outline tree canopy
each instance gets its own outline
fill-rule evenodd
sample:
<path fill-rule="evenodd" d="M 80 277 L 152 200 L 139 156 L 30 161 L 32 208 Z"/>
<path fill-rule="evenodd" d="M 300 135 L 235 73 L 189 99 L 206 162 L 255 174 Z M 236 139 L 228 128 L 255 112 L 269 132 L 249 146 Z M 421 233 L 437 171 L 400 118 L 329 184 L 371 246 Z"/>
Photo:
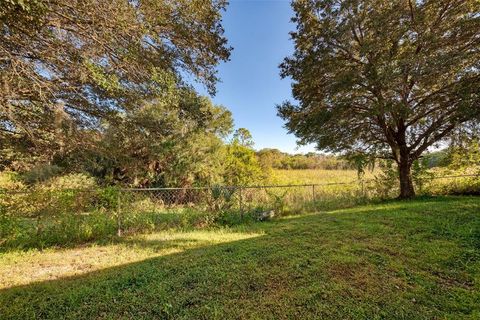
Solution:
<path fill-rule="evenodd" d="M 49 159 L 53 156 L 51 151 L 62 149 L 66 140 L 74 144 L 84 141 L 76 133 L 92 130 L 102 131 L 106 122 L 112 124 L 121 122 L 126 113 L 134 113 L 146 103 L 155 103 L 162 99 L 166 102 L 165 92 L 171 91 L 171 86 L 187 87 L 187 77 L 202 82 L 214 94 L 217 79 L 215 67 L 221 61 L 228 60 L 230 51 L 221 24 L 221 12 L 227 3 L 222 0 L 136 1 L 116 0 L 112 1 L 82 0 L 67 1 L 61 0 L 9 0 L 0 2 L 0 139 L 3 155 L 15 151 Z"/>
<path fill-rule="evenodd" d="M 348 0 L 343 1 L 297 0 L 292 3 L 295 14 L 293 20 L 297 25 L 296 31 L 291 34 L 296 51 L 281 64 L 281 76 L 293 78 L 293 96 L 300 103 L 285 102 L 278 108 L 280 116 L 285 119 L 287 128 L 298 136 L 301 143 L 316 143 L 318 148 L 334 152 L 355 153 L 367 156 L 393 159 L 399 166 L 401 197 L 407 198 L 415 195 L 410 172 L 412 164 L 429 147 L 443 140 L 447 140 L 460 130 L 468 130 L 479 123 L 480 109 L 480 2 L 473 0 L 428 0 L 424 1 Z"/>
<path fill-rule="evenodd" d="M 208 98 L 200 96 L 191 90 L 183 88 L 179 90 L 174 90 L 167 101 L 160 100 L 147 103 L 133 113 L 128 114 L 114 125 L 109 125 L 105 130 L 104 134 L 95 136 L 92 151 L 86 154 L 77 151 L 73 153 L 73 159 L 65 158 L 70 163 L 65 165 L 72 167 L 72 160 L 76 159 L 79 169 L 90 172 L 108 183 L 120 182 L 124 184 L 138 186 L 191 186 L 195 184 L 208 185 L 221 182 L 221 155 L 223 144 L 222 138 L 231 132 L 233 124 L 231 113 L 223 107 L 214 105 Z"/>

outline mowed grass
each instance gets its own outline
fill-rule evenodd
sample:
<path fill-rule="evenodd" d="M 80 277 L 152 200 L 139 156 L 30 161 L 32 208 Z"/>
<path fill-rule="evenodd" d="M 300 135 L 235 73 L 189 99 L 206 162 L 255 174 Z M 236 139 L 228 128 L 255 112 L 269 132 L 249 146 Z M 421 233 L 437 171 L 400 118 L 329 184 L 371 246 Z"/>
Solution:
<path fill-rule="evenodd" d="M 480 197 L 437 197 L 405 202 L 395 201 L 315 214 L 285 218 L 228 229 L 161 233 L 132 237 L 114 243 L 71 249 L 5 253 L 1 258 L 0 318 L 7 319 L 480 319 Z"/>

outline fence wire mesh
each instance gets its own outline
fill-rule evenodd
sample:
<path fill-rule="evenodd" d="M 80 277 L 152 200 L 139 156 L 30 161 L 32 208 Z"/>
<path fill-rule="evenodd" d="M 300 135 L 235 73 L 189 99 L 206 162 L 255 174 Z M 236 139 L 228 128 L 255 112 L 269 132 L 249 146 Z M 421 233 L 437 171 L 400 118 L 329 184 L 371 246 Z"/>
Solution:
<path fill-rule="evenodd" d="M 398 194 L 397 183 L 390 184 L 378 180 L 361 180 L 338 183 L 295 185 L 235 186 L 221 186 L 190 188 L 104 188 L 92 190 L 0 190 L 0 246 L 13 240 L 23 242 L 33 239 L 42 243 L 60 243 L 85 241 L 111 235 L 160 228 L 194 226 L 206 226 L 222 218 L 222 213 L 227 213 L 243 219 L 246 214 L 250 217 L 268 210 L 280 214 L 310 212 L 349 206 L 377 198 L 391 198 Z M 480 194 L 480 180 L 478 175 L 460 175 L 456 176 L 427 177 L 417 180 L 417 189 L 420 194 L 434 195 L 445 194 Z"/>

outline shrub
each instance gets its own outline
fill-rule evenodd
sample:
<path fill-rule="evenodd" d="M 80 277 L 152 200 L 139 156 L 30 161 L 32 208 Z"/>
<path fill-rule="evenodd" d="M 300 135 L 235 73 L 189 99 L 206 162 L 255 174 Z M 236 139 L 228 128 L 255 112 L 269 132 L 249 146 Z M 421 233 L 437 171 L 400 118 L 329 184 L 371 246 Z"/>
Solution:
<path fill-rule="evenodd" d="M 266 179 L 265 174 L 256 156 L 255 152 L 252 148 L 239 144 L 236 140 L 226 147 L 226 154 L 225 163 L 224 180 L 225 184 L 231 186 L 244 186 L 257 184 Z"/>
<path fill-rule="evenodd" d="M 223 211 L 231 209 L 234 204 L 235 199 L 235 195 L 237 192 L 237 188 L 228 188 L 216 185 L 209 190 L 209 195 L 206 196 L 208 208 L 211 211 Z"/>
<path fill-rule="evenodd" d="M 95 207 L 110 210 L 114 210 L 118 209 L 119 203 L 118 204 L 119 198 L 119 197 L 123 196 L 118 188 L 110 186 L 111 187 L 105 187 L 97 190 L 96 195 L 96 202 Z"/>
<path fill-rule="evenodd" d="M 434 178 L 434 174 L 428 170 L 428 159 L 420 159 L 422 160 L 417 160 L 413 163 L 412 170 L 412 177 L 417 193 L 421 194 L 425 192 L 425 188 L 429 181 L 430 181 Z"/>
<path fill-rule="evenodd" d="M 62 170 L 60 167 L 54 165 L 42 164 L 43 165 L 38 165 L 34 167 L 30 170 L 26 172 L 22 175 L 22 180 L 27 184 L 32 185 L 38 183 L 44 182 L 60 174 Z"/>
<path fill-rule="evenodd" d="M 380 168 L 378 172 L 370 183 L 368 183 L 368 187 L 372 194 L 369 196 L 373 197 L 377 197 L 383 199 L 387 199 L 392 197 L 398 193 L 398 173 L 397 169 L 392 161 L 385 161 L 380 164 Z"/>

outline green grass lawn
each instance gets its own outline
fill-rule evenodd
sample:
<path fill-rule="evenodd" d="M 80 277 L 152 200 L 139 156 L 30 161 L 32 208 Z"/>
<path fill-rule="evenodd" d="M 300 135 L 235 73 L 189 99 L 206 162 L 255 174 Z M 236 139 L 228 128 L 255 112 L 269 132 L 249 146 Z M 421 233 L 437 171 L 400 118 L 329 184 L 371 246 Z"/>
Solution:
<path fill-rule="evenodd" d="M 480 197 L 442 197 L 420 199 L 412 202 L 390 202 L 316 214 L 282 218 L 269 222 L 241 226 L 236 228 L 182 232 L 166 232 L 137 236 L 104 245 L 99 244 L 69 249 L 5 253 L 0 256 L 0 319 L 58 319 L 62 318 L 85 319 L 376 319 L 480 319 Z"/>

